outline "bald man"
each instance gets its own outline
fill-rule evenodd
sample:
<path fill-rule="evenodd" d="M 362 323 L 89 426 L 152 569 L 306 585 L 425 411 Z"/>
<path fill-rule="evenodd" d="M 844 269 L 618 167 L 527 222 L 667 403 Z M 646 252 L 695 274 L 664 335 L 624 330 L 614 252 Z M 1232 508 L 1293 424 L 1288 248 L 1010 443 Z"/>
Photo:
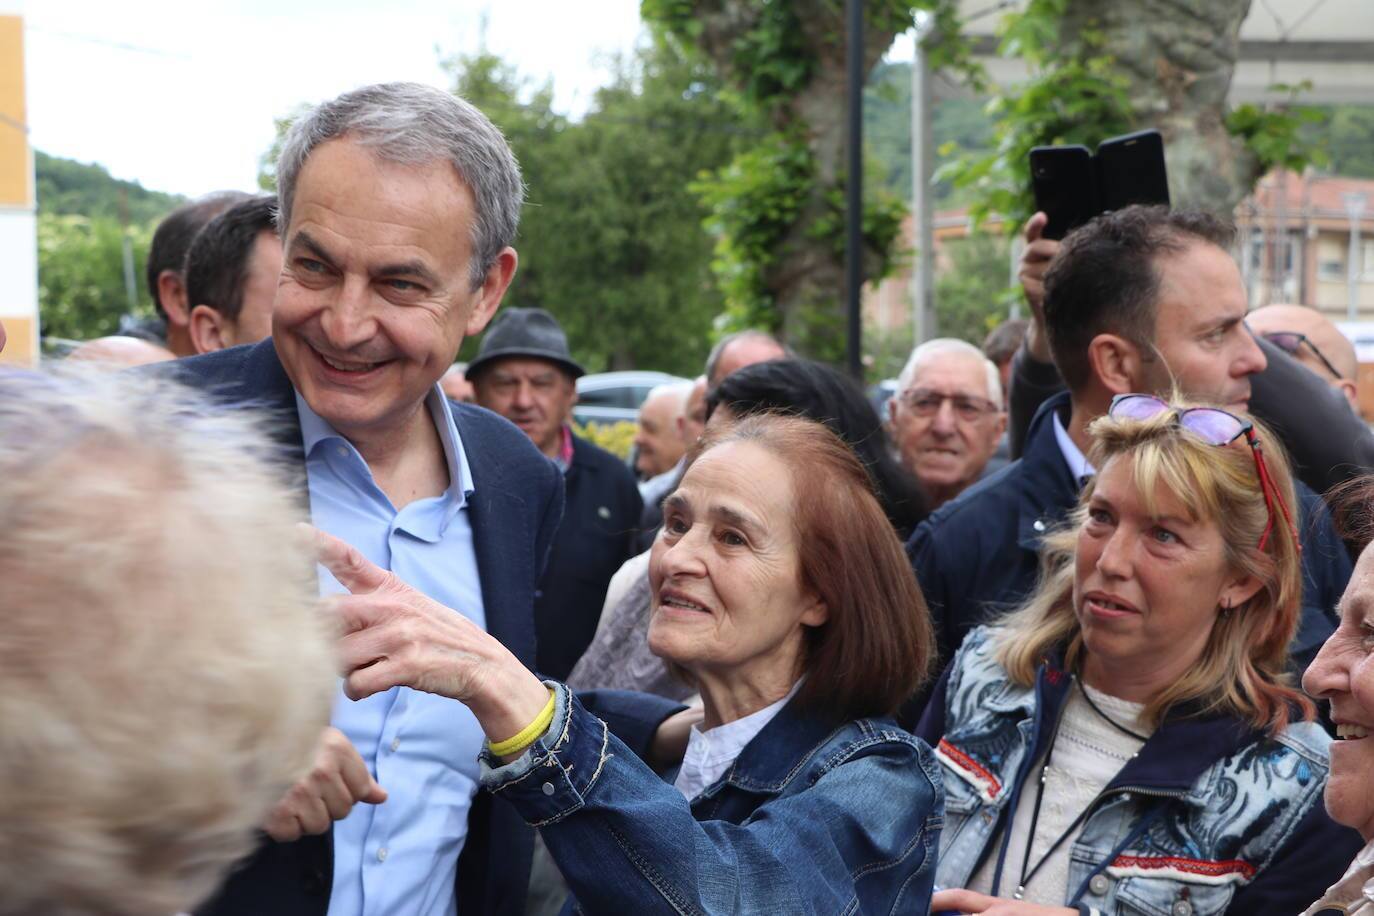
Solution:
<path fill-rule="evenodd" d="M 657 386 L 650 392 L 640 407 L 634 442 L 637 449 L 635 468 L 641 479 L 647 481 L 674 469 L 685 452 L 687 445 L 684 441 L 680 427 L 680 419 L 684 413 L 688 395 L 692 386 L 692 382 L 678 382 Z"/>
<path fill-rule="evenodd" d="M 112 369 L 140 366 L 174 359 L 173 353 L 166 348 L 142 339 L 124 336 L 108 336 L 87 341 L 79 345 L 66 357 L 67 361 L 98 363 Z"/>
<path fill-rule="evenodd" d="M 1254 333 L 1272 342 L 1322 378 L 1327 384 L 1343 393 L 1353 409 L 1359 414 L 1357 382 L 1358 365 L 1354 346 L 1329 319 L 1316 309 L 1301 305 L 1277 304 L 1253 310 L 1246 315 L 1246 322 Z"/>
<path fill-rule="evenodd" d="M 756 363 L 789 358 L 791 354 L 783 344 L 770 334 L 757 330 L 746 330 L 728 335 L 717 342 L 708 356 L 706 371 L 709 387 L 713 389 L 723 378 L 740 369 Z"/>

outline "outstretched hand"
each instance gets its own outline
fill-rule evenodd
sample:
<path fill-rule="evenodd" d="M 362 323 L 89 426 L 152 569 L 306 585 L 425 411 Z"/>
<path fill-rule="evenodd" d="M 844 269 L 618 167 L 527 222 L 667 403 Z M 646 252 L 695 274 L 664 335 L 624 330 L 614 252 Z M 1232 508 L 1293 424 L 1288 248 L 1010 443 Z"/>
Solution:
<path fill-rule="evenodd" d="M 311 527 L 317 558 L 350 593 L 330 600 L 345 629 L 338 644 L 346 695 L 355 701 L 400 685 L 465 702 L 491 739 L 500 741 L 521 730 L 543 709 L 549 695 L 545 686 L 498 641 L 458 612 L 434 600 L 367 560 L 356 548 Z"/>

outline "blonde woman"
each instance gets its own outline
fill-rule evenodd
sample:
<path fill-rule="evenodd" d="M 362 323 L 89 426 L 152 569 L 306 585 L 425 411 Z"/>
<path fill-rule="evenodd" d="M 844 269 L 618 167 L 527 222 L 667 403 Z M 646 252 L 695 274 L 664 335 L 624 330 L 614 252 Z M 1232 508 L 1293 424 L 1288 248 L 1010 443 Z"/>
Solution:
<path fill-rule="evenodd" d="M 1148 395 L 1121 395 L 1093 426 L 1095 479 L 1087 486 L 1068 530 L 1047 541 L 1043 582 L 1029 602 L 997 625 L 972 631 L 942 679 L 917 732 L 939 748 L 947 798 L 934 911 L 996 914 L 1290 914 L 1300 910 L 1336 878 L 1361 844 L 1357 834 L 1332 822 L 1321 805 L 1330 738 L 1313 720 L 1315 707 L 1284 676 L 1288 645 L 1297 625 L 1301 585 L 1290 470 L 1280 450 L 1262 451 L 1274 439 L 1249 418 L 1210 407 L 1182 407 Z"/>

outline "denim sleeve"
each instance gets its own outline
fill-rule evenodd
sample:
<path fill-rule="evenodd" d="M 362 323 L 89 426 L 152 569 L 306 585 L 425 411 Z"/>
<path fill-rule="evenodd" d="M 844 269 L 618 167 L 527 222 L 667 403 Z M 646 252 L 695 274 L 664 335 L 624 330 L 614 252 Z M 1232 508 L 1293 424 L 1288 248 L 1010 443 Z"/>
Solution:
<path fill-rule="evenodd" d="M 817 776 L 806 788 L 772 797 L 741 824 L 696 820 L 688 803 L 676 789 L 661 780 L 560 686 L 556 686 L 555 719 L 548 732 L 523 758 L 500 768 L 488 754 L 482 761 L 482 786 L 511 803 L 542 835 L 583 912 L 624 914 L 668 911 L 697 914 L 744 913 L 919 913 L 928 910 L 943 805 L 937 765 L 927 747 L 899 730 L 869 731 L 823 765 L 813 761 Z"/>

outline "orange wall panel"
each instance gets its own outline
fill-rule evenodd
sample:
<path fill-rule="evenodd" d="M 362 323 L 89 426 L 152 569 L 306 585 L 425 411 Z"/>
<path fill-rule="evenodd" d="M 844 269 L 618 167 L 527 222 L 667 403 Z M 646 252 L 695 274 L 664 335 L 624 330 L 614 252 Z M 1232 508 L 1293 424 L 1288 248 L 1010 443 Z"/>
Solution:
<path fill-rule="evenodd" d="M 30 151 L 25 126 L 27 122 L 24 81 L 23 24 L 20 16 L 0 15 L 0 206 L 32 207 L 33 203 Z"/>

